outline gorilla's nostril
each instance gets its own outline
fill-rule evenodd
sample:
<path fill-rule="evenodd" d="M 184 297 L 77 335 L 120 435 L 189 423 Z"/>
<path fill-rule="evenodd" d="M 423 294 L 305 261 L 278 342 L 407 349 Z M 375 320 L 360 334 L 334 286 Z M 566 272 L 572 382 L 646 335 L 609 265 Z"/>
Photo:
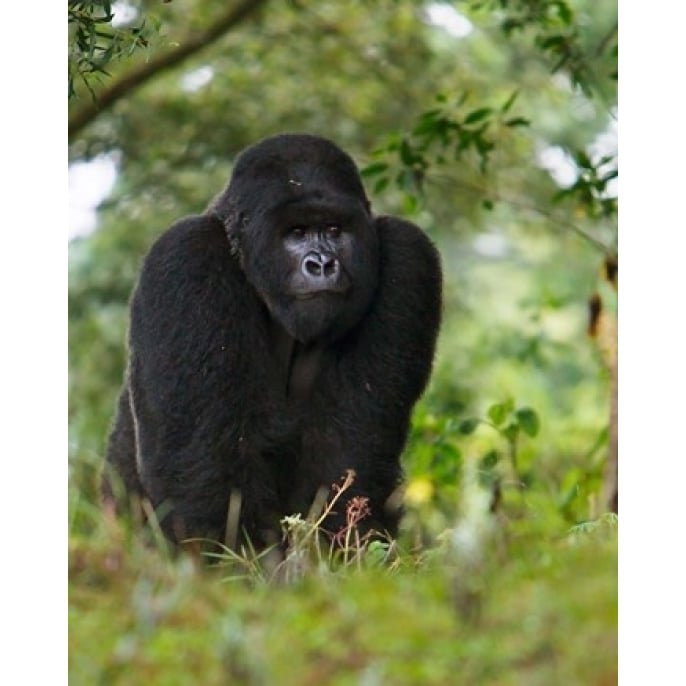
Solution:
<path fill-rule="evenodd" d="M 339 264 L 337 259 L 333 258 L 326 258 L 323 262 L 324 275 L 327 277 L 335 276 L 338 272 Z"/>
<path fill-rule="evenodd" d="M 317 277 L 321 276 L 322 272 L 322 265 L 319 259 L 315 257 L 307 257 L 304 262 L 304 266 L 305 270 L 308 275 Z"/>

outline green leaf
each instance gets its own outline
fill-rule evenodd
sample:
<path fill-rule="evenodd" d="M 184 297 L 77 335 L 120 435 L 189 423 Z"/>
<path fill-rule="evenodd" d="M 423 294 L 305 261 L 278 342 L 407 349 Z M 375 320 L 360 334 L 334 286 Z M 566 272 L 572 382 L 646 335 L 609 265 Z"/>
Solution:
<path fill-rule="evenodd" d="M 466 435 L 472 434 L 475 430 L 479 423 L 479 419 L 475 418 L 470 418 L 465 420 L 464 420 L 459 424 L 458 429 L 459 433 Z"/>
<path fill-rule="evenodd" d="M 567 189 L 562 189 L 556 193 L 552 198 L 552 203 L 557 203 L 564 199 L 573 195 L 573 188 L 565 188 Z"/>
<path fill-rule="evenodd" d="M 519 432 L 520 427 L 518 423 L 514 422 L 508 424 L 505 428 L 501 430 L 502 435 L 510 442 L 514 441 L 517 437 Z"/>
<path fill-rule="evenodd" d="M 536 412 L 532 409 L 528 407 L 518 408 L 515 415 L 522 430 L 529 436 L 534 437 L 538 434 L 540 427 L 540 421 Z"/>
<path fill-rule="evenodd" d="M 501 113 L 504 114 L 509 111 L 516 100 L 519 94 L 519 90 L 517 89 L 512 93 L 504 104 L 501 108 Z"/>
<path fill-rule="evenodd" d="M 509 400 L 491 405 L 487 411 L 487 414 L 491 421 L 497 426 L 502 425 L 512 408 L 512 404 Z"/>
<path fill-rule="evenodd" d="M 419 121 L 434 121 L 440 118 L 441 113 L 444 111 L 438 108 L 433 108 L 435 109 L 428 110 L 422 113 L 420 117 L 419 116 Z"/>
<path fill-rule="evenodd" d="M 493 143 L 482 136 L 480 135 L 474 137 L 474 143 L 480 154 L 484 157 L 491 150 L 495 147 Z"/>
<path fill-rule="evenodd" d="M 390 543 L 375 540 L 369 543 L 364 559 L 365 564 L 373 568 L 382 568 L 387 560 L 388 558 Z"/>
<path fill-rule="evenodd" d="M 586 153 L 581 150 L 577 150 L 574 154 L 574 158 L 577 164 L 582 168 L 590 170 L 594 168 L 592 163 L 590 159 Z"/>
<path fill-rule="evenodd" d="M 446 127 L 446 119 L 441 116 L 440 110 L 433 110 L 423 114 L 420 118 L 418 123 L 414 128 L 412 133 L 416 136 L 425 136 L 429 134 L 437 135 Z"/>
<path fill-rule="evenodd" d="M 411 147 L 407 141 L 403 140 L 400 146 L 400 156 L 402 163 L 408 166 L 412 166 L 417 159 L 416 154 L 412 151 Z"/>
<path fill-rule="evenodd" d="M 501 30 L 507 35 L 511 34 L 515 29 L 519 29 L 524 26 L 524 22 L 518 19 L 510 18 L 506 18 L 501 25 Z"/>
<path fill-rule="evenodd" d="M 481 121 L 491 115 L 493 111 L 492 108 L 484 107 L 475 110 L 469 113 L 464 120 L 464 124 L 471 124 L 476 122 Z"/>
<path fill-rule="evenodd" d="M 544 38 L 542 38 L 537 41 L 542 49 L 561 50 L 561 47 L 564 46 L 567 40 L 563 35 L 559 34 L 555 34 Z"/>
<path fill-rule="evenodd" d="M 375 162 L 363 168 L 360 173 L 364 177 L 369 177 L 381 174 L 387 170 L 389 165 L 384 162 Z"/>
<path fill-rule="evenodd" d="M 411 194 L 406 194 L 403 198 L 402 205 L 404 213 L 409 214 L 414 214 L 417 210 L 419 206 L 419 200 L 415 195 Z"/>
<path fill-rule="evenodd" d="M 389 183 L 389 177 L 383 177 L 378 179 L 374 186 L 373 190 L 374 194 L 379 194 L 384 191 L 387 187 Z"/>
<path fill-rule="evenodd" d="M 488 199 L 484 199 L 482 202 L 482 206 L 485 210 L 490 211 L 492 211 L 494 207 L 494 204 L 492 200 Z"/>
<path fill-rule="evenodd" d="M 462 129 L 458 133 L 458 139 L 457 144 L 455 150 L 455 160 L 459 159 L 462 151 L 468 149 L 472 144 L 474 137 L 472 130 Z"/>
<path fill-rule="evenodd" d="M 523 117 L 516 117 L 505 121 L 505 125 L 509 127 L 526 127 L 530 126 L 530 120 Z"/>
<path fill-rule="evenodd" d="M 494 468 L 499 461 L 500 457 L 499 453 L 495 450 L 491 450 L 483 456 L 480 460 L 479 464 L 479 468 L 485 470 L 490 470 Z"/>
<path fill-rule="evenodd" d="M 572 19 L 572 12 L 568 5 L 564 2 L 560 1 L 555 3 L 558 11 L 558 15 L 564 24 L 570 26 Z"/>
<path fill-rule="evenodd" d="M 416 188 L 415 177 L 414 173 L 412 169 L 402 169 L 397 175 L 395 181 L 399 188 L 400 188 L 410 195 L 413 194 Z"/>

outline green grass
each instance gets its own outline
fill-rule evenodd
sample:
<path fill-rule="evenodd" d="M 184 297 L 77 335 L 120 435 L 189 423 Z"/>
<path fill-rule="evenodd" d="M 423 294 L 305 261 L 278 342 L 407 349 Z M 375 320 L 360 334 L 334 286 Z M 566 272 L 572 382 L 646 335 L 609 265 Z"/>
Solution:
<path fill-rule="evenodd" d="M 69 642 L 70 684 L 255 685 L 404 685 L 489 684 L 527 686 L 615 684 L 617 680 L 617 519 L 608 515 L 586 525 L 554 531 L 534 498 L 509 490 L 497 515 L 489 513 L 477 491 L 463 502 L 462 517 L 430 540 L 417 545 L 421 530 L 426 540 L 425 514 L 410 512 L 394 554 L 380 564 L 378 547 L 337 562 L 324 555 L 290 583 L 269 581 L 253 567 L 238 565 L 228 557 L 211 567 L 186 556 L 171 557 L 155 547 L 147 547 L 126 527 L 101 520 L 96 510 L 88 509 L 89 531 L 74 531 L 70 538 Z M 311 558 L 312 545 L 300 549 Z"/>

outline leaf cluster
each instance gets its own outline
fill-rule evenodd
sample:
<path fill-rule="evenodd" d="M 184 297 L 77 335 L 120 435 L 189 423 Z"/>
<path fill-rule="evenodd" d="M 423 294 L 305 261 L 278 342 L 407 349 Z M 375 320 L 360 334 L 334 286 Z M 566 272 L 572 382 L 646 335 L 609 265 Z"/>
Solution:
<path fill-rule="evenodd" d="M 551 64 L 550 69 L 551 73 L 565 71 L 569 74 L 572 84 L 589 97 L 599 90 L 599 78 L 594 65 L 597 57 L 603 52 L 608 52 L 616 58 L 617 54 L 617 25 L 606 35 L 596 49 L 594 54 L 590 54 L 582 36 L 578 19 L 571 5 L 563 0 L 470 0 L 469 5 L 473 11 L 483 10 L 500 14 L 500 28 L 507 37 L 517 32 L 534 31 L 534 45 L 544 54 Z M 617 79 L 616 63 L 607 76 L 613 80 Z"/>
<path fill-rule="evenodd" d="M 393 180 L 406 196 L 406 211 L 415 210 L 423 193 L 425 179 L 430 168 L 451 165 L 467 160 L 475 160 L 481 173 L 486 174 L 491 153 L 495 149 L 499 128 L 511 129 L 530 126 L 529 120 L 521 116 L 508 116 L 518 94 L 516 90 L 498 107 L 484 106 L 468 109 L 466 105 L 470 94 L 466 91 L 453 98 L 445 93 L 440 93 L 434 98 L 436 106 L 420 114 L 408 134 L 391 134 L 388 142 L 375 150 L 373 154 L 374 161 L 362 169 L 362 176 L 374 180 L 374 193 L 381 193 Z"/>
<path fill-rule="evenodd" d="M 618 176 L 617 159 L 615 155 L 604 155 L 594 163 L 588 154 L 582 150 L 575 150 L 572 155 L 579 171 L 577 179 L 570 187 L 560 190 L 553 198 L 553 202 L 559 202 L 565 199 L 572 199 L 588 218 L 608 220 L 616 218 L 618 209 L 617 198 L 612 196 L 608 195 L 608 184 Z"/>
<path fill-rule="evenodd" d="M 480 424 L 491 426 L 504 441 L 518 485 L 525 485 L 530 479 L 519 473 L 517 457 L 519 435 L 524 434 L 532 438 L 538 435 L 540 427 L 540 420 L 537 412 L 528 406 L 516 407 L 513 399 L 510 397 L 505 400 L 491 405 L 488 409 L 487 418 L 468 418 L 462 421 L 459 426 L 460 433 L 467 435 L 472 434 Z M 501 454 L 498 449 L 491 449 L 479 460 L 480 476 L 484 484 L 493 484 L 496 480 L 493 470 L 500 460 Z"/>
<path fill-rule="evenodd" d="M 68 89 L 69 99 L 77 95 L 77 80 L 83 84 L 94 99 L 93 81 L 99 81 L 102 76 L 110 76 L 108 69 L 110 64 L 129 56 L 138 50 L 149 46 L 152 38 L 159 33 L 159 23 L 151 15 L 141 21 L 140 26 L 115 28 L 111 25 L 114 18 L 111 0 L 90 0 L 82 1 L 70 0 L 68 7 L 69 39 L 68 76 Z"/>

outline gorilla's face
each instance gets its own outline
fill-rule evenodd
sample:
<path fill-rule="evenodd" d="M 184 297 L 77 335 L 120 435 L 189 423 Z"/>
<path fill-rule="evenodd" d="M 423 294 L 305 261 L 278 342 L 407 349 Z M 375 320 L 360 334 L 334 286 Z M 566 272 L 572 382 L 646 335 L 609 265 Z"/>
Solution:
<path fill-rule="evenodd" d="M 257 155 L 253 147 L 239 159 L 228 193 L 234 221 L 228 232 L 240 256 L 244 272 L 274 317 L 292 337 L 304 343 L 320 340 L 334 340 L 352 328 L 366 312 L 373 298 L 378 279 L 378 240 L 368 203 L 352 160 L 331 143 L 306 136 L 292 136 L 286 149 L 282 138 L 278 139 L 278 150 L 270 150 L 270 138 L 255 147 L 263 149 Z"/>
<path fill-rule="evenodd" d="M 240 251 L 246 276 L 257 290 L 273 316 L 293 338 L 305 343 L 320 339 L 333 340 L 349 330 L 364 314 L 373 298 L 378 276 L 378 244 L 373 224 L 367 210 L 358 199 L 338 195 L 332 192 L 321 192 L 309 197 L 303 196 L 273 208 L 244 233 Z"/>
<path fill-rule="evenodd" d="M 272 313 L 292 336 L 303 343 L 320 338 L 335 339 L 351 328 L 364 315 L 373 297 L 378 277 L 378 248 L 376 234 L 367 210 L 358 199 L 341 196 L 331 192 L 309 198 L 305 197 L 284 207 L 282 211 L 275 212 L 271 244 L 274 256 L 280 254 L 284 268 L 280 279 L 272 279 L 266 274 L 263 282 L 266 287 L 262 294 Z"/>

